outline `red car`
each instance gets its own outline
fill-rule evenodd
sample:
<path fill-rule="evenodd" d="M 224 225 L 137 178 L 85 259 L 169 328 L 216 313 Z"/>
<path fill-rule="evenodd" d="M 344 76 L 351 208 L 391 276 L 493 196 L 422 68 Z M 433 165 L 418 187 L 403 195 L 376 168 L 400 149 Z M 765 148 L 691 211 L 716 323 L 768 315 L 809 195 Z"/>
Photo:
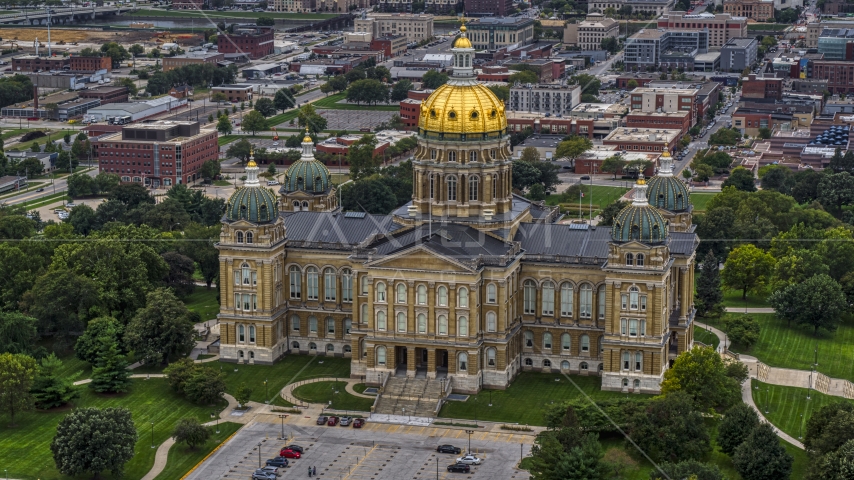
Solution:
<path fill-rule="evenodd" d="M 365 420 L 361 418 L 358 418 L 354 419 L 352 424 L 353 428 L 362 428 L 365 422 Z"/>
<path fill-rule="evenodd" d="M 289 449 L 282 449 L 279 454 L 280 457 L 288 458 L 299 459 L 301 458 L 301 454 L 299 452 Z"/>
<path fill-rule="evenodd" d="M 330 426 L 335 426 L 338 424 L 339 420 L 339 418 L 335 416 L 330 416 L 327 422 L 327 425 Z"/>

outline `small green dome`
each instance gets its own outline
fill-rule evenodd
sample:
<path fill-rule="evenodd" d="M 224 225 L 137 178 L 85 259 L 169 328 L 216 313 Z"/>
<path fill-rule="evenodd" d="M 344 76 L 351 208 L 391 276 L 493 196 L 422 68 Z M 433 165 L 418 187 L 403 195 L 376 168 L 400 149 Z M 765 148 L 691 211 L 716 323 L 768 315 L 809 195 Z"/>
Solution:
<path fill-rule="evenodd" d="M 647 195 L 649 203 L 655 207 L 673 212 L 687 211 L 690 207 L 689 193 L 685 184 L 675 177 L 656 176 L 649 180 Z"/>
<path fill-rule="evenodd" d="M 271 191 L 266 188 L 259 186 L 245 186 L 240 188 L 232 194 L 228 201 L 226 209 L 226 217 L 227 221 L 246 220 L 256 224 L 272 222 L 277 218 L 278 214 L 277 198 Z"/>
<path fill-rule="evenodd" d="M 666 240 L 668 233 L 668 224 L 656 208 L 650 205 L 647 200 L 646 187 L 642 174 L 636 184 L 633 202 L 618 213 L 614 220 L 611 234 L 614 242 L 624 242 L 637 241 L 647 244 L 661 243 Z"/>
<path fill-rule="evenodd" d="M 279 193 L 289 193 L 299 191 L 315 194 L 326 193 L 330 187 L 330 173 L 327 167 L 321 162 L 313 158 L 309 160 L 302 159 L 295 162 L 285 172 L 283 185 Z"/>

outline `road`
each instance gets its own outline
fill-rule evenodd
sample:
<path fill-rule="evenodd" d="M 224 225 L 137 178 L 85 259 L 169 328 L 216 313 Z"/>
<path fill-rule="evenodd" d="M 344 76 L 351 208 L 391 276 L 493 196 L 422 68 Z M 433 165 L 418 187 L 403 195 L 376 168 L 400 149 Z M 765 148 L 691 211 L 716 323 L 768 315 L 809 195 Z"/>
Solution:
<path fill-rule="evenodd" d="M 38 192 L 34 190 L 12 197 L 6 199 L 0 200 L 0 205 L 17 205 L 25 202 L 29 203 L 54 194 L 66 191 L 68 187 L 67 182 L 67 176 L 65 177 L 56 178 L 52 184 L 43 184 L 44 192 Z M 92 177 L 96 176 L 99 172 L 98 168 L 94 168 L 87 172 L 87 174 Z"/>

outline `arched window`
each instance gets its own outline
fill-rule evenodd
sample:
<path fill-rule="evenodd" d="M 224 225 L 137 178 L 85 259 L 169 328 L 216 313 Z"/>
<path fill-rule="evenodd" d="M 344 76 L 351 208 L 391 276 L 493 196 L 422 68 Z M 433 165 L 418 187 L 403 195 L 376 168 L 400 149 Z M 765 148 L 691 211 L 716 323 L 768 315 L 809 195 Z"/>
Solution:
<path fill-rule="evenodd" d="M 463 316 L 459 317 L 457 322 L 458 328 L 458 336 L 464 337 L 468 335 L 468 326 L 467 317 Z"/>
<path fill-rule="evenodd" d="M 313 267 L 309 267 L 306 272 L 307 282 L 307 300 L 318 300 L 319 291 L 319 277 L 318 270 Z"/>
<path fill-rule="evenodd" d="M 468 308 L 468 289 L 465 287 L 461 287 L 458 291 L 458 306 L 461 308 Z"/>
<path fill-rule="evenodd" d="M 569 333 L 563 333 L 561 336 L 561 347 L 564 353 L 569 353 L 571 349 L 571 337 Z"/>
<path fill-rule="evenodd" d="M 572 317 L 573 309 L 573 288 L 572 284 L 568 283 L 563 283 L 561 286 L 561 302 L 560 306 L 561 310 L 561 316 L 568 317 Z"/>
<path fill-rule="evenodd" d="M 494 348 L 487 348 L 486 351 L 486 360 L 487 366 L 491 367 L 495 367 L 496 365 L 496 349 Z"/>
<path fill-rule="evenodd" d="M 622 355 L 622 363 L 623 361 L 622 369 L 625 370 L 629 370 L 630 356 L 629 352 L 623 352 Z"/>
<path fill-rule="evenodd" d="M 634 257 L 632 253 L 627 253 L 626 256 L 626 265 L 629 266 L 633 266 L 634 264 Z"/>
<path fill-rule="evenodd" d="M 244 357 L 244 353 L 241 349 L 239 352 L 238 350 L 238 357 L 241 359 L 245 358 Z"/>
<path fill-rule="evenodd" d="M 244 325 L 238 325 L 238 342 L 240 343 L 244 343 L 245 341 L 245 329 Z"/>
<path fill-rule="evenodd" d="M 426 333 L 427 327 L 427 322 L 426 315 L 422 313 L 417 315 L 417 327 L 418 333 Z"/>
<path fill-rule="evenodd" d="M 547 359 L 543 361 L 543 367 L 546 368 L 550 368 L 551 366 L 552 365 L 550 360 Z"/>
<path fill-rule="evenodd" d="M 367 323 L 368 319 L 368 305 L 363 303 L 360 307 L 360 323 L 364 324 Z"/>
<path fill-rule="evenodd" d="M 533 366 L 533 362 L 532 359 L 528 358 L 526 358 L 525 361 L 525 366 Z"/>
<path fill-rule="evenodd" d="M 580 365 L 580 370 L 585 371 L 589 370 L 589 366 L 587 362 L 581 362 Z"/>
<path fill-rule="evenodd" d="M 525 331 L 524 335 L 525 343 L 525 347 L 530 348 L 534 347 L 533 346 L 533 332 L 531 331 Z"/>
<path fill-rule="evenodd" d="M 600 285 L 597 292 L 598 304 L 597 315 L 598 319 L 604 319 L 606 312 L 606 289 L 605 285 Z"/>
<path fill-rule="evenodd" d="M 255 326 L 249 326 L 249 342 L 251 343 L 255 343 L 256 341 L 256 330 Z"/>
<path fill-rule="evenodd" d="M 477 162 L 478 156 L 477 151 L 473 150 L 469 152 L 469 162 Z M 472 117 L 473 119 L 477 118 L 477 113 L 473 111 L 473 115 Z"/>
<path fill-rule="evenodd" d="M 365 346 L 365 341 L 364 337 L 359 340 L 359 350 L 361 353 L 362 357 L 366 357 L 367 356 L 367 352 Z"/>
<path fill-rule="evenodd" d="M 327 333 L 330 334 L 334 335 L 335 331 L 335 320 L 330 317 L 326 319 L 327 329 Z"/>
<path fill-rule="evenodd" d="M 583 284 L 580 288 L 580 318 L 591 318 L 592 314 L 592 286 L 588 284 Z"/>
<path fill-rule="evenodd" d="M 300 330 L 300 320 L 299 316 L 295 315 L 292 315 L 291 320 L 291 327 L 292 331 L 297 332 L 301 331 Z"/>
<path fill-rule="evenodd" d="M 457 178 L 454 176 L 449 176 L 447 180 L 448 195 L 447 196 L 448 201 L 457 201 Z"/>
<path fill-rule="evenodd" d="M 242 283 L 245 285 L 249 285 L 251 282 L 251 272 L 250 268 L 248 264 L 244 263 L 241 267 L 242 277 Z"/>
<path fill-rule="evenodd" d="M 386 330 L 386 315 L 385 311 L 378 311 L 376 317 L 377 329 L 382 331 Z"/>
<path fill-rule="evenodd" d="M 570 368 L 570 362 L 565 360 L 561 362 L 561 370 L 569 370 Z"/>
<path fill-rule="evenodd" d="M 396 303 L 406 304 L 406 285 L 403 283 L 398 283 L 396 286 Z"/>
<path fill-rule="evenodd" d="M 397 315 L 397 331 L 400 332 L 405 333 L 407 330 L 407 321 L 406 316 L 403 312 L 399 312 Z"/>
<path fill-rule="evenodd" d="M 386 363 L 386 347 L 382 346 L 378 346 L 376 352 L 377 360 L 377 364 L 380 365 L 385 365 Z"/>
<path fill-rule="evenodd" d="M 585 334 L 581 336 L 580 343 L 581 347 L 581 352 L 588 353 L 589 353 L 590 347 L 590 340 L 588 335 Z"/>
<path fill-rule="evenodd" d="M 459 371 L 464 373 L 468 371 L 467 364 L 467 353 L 463 352 L 460 352 L 458 357 L 459 361 L 458 366 L 459 364 Z"/>
<path fill-rule="evenodd" d="M 376 301 L 382 303 L 386 303 L 386 286 L 384 282 L 380 282 L 376 284 Z"/>
<path fill-rule="evenodd" d="M 629 310 L 638 310 L 639 306 L 639 289 L 633 286 L 629 288 Z"/>
<path fill-rule="evenodd" d="M 347 302 L 352 302 L 353 296 L 353 282 L 352 271 L 349 269 L 343 269 L 342 272 L 342 301 Z"/>
<path fill-rule="evenodd" d="M 441 335 L 447 335 L 448 333 L 448 324 L 447 317 L 444 315 L 440 315 L 438 318 L 438 333 Z"/>
<path fill-rule="evenodd" d="M 526 280 L 524 283 L 523 299 L 524 309 L 524 314 L 535 314 L 536 310 L 536 286 L 534 280 Z"/>
<path fill-rule="evenodd" d="M 468 186 L 469 186 L 468 199 L 470 201 L 475 201 L 479 200 L 478 192 L 479 180 L 477 176 L 472 175 L 469 177 Z M 474 154 L 476 159 L 476 152 L 470 152 Z"/>
<path fill-rule="evenodd" d="M 309 332 L 312 333 L 316 334 L 318 330 L 317 318 L 314 316 L 309 316 Z"/>
<path fill-rule="evenodd" d="M 324 272 L 324 297 L 326 301 L 336 301 L 337 297 L 337 280 L 335 271 L 331 268 L 327 268 Z"/>
<path fill-rule="evenodd" d="M 327 344 L 326 347 L 326 352 L 329 353 L 334 353 L 334 345 L 332 344 Z"/>
<path fill-rule="evenodd" d="M 236 243 L 243 243 L 244 241 L 244 237 L 243 232 L 239 231 L 237 232 L 236 233 Z"/>
<path fill-rule="evenodd" d="M 439 286 L 437 290 L 437 297 L 439 306 L 448 306 L 448 289 L 444 286 Z"/>
<path fill-rule="evenodd" d="M 552 334 L 546 331 L 543 335 L 543 349 L 546 350 L 550 351 L 552 349 L 553 343 Z"/>
<path fill-rule="evenodd" d="M 352 353 L 352 347 L 348 344 L 343 347 L 343 353 L 345 354 Z"/>
<path fill-rule="evenodd" d="M 546 316 L 550 316 L 554 315 L 554 306 L 555 288 L 554 284 L 550 281 L 543 282 L 542 293 L 542 314 Z"/>
<path fill-rule="evenodd" d="M 425 305 L 427 302 L 427 287 L 424 285 L 419 285 L 417 288 L 417 298 L 416 300 L 417 304 L 421 305 Z"/>
<path fill-rule="evenodd" d="M 640 253 L 638 253 L 636 257 L 636 265 L 640 267 L 644 266 L 644 262 L 645 258 L 644 254 Z"/>
<path fill-rule="evenodd" d="M 487 296 L 486 303 L 493 304 L 497 303 L 497 290 L 495 284 L 491 283 L 487 285 L 487 292 L 486 290 Z"/>
<path fill-rule="evenodd" d="M 622 381 L 622 386 L 624 387 L 628 387 L 629 383 L 629 380 L 626 378 L 625 377 Z"/>
<path fill-rule="evenodd" d="M 496 313 L 489 311 L 486 316 L 487 324 L 487 332 L 495 332 L 497 328 Z"/>
<path fill-rule="evenodd" d="M 292 341 L 291 347 L 292 349 L 299 350 L 300 346 L 299 342 L 294 341 L 293 343 Z"/>
<path fill-rule="evenodd" d="M 292 202 L 294 211 L 300 211 L 300 202 L 298 201 L 294 201 Z"/>
<path fill-rule="evenodd" d="M 642 371 L 642 353 L 640 352 L 636 352 L 635 355 L 635 365 L 634 367 L 635 371 Z"/>
<path fill-rule="evenodd" d="M 253 233 L 251 232 L 247 232 L 246 235 L 246 243 L 248 244 L 252 244 L 253 242 Z"/>

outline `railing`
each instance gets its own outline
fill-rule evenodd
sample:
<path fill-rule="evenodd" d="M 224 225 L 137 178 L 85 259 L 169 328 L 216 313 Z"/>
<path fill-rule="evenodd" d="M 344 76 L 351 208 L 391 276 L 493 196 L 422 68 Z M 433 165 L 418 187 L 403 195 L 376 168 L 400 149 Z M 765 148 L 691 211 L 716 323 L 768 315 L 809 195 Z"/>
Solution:
<path fill-rule="evenodd" d="M 437 418 L 447 396 L 451 392 L 452 388 L 452 383 L 453 377 L 447 377 L 446 380 L 447 380 L 443 386 L 443 389 L 441 397 L 438 402 L 434 410 L 434 418 Z"/>
<path fill-rule="evenodd" d="M 386 385 L 391 375 L 386 375 L 380 383 L 380 387 L 378 389 L 377 395 L 370 409 L 370 412 L 373 413 L 384 391 Z"/>

